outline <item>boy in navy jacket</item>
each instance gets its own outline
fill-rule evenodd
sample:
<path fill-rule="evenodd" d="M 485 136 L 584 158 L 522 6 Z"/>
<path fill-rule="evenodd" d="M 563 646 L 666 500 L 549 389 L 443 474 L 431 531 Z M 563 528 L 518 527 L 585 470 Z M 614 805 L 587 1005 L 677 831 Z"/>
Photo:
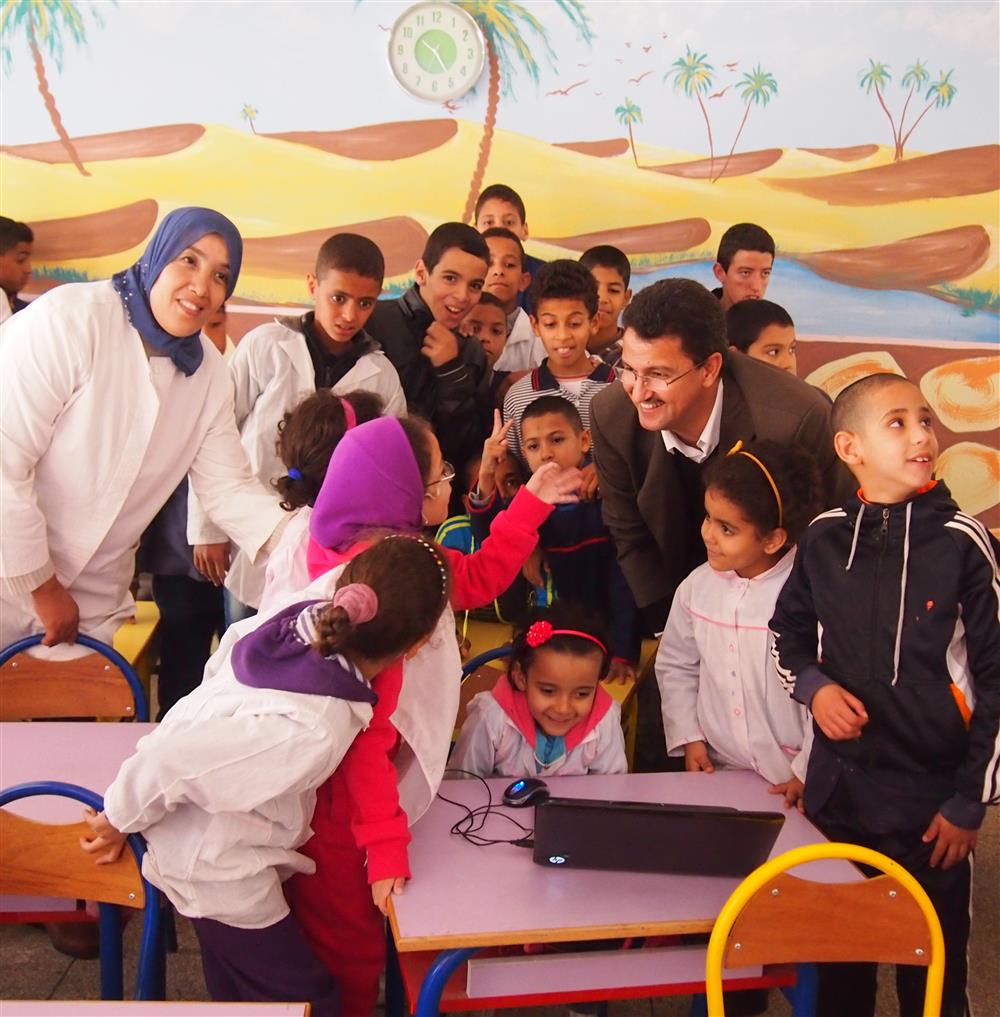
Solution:
<path fill-rule="evenodd" d="M 923 884 L 941 919 L 947 951 L 942 1017 L 965 1017 L 972 849 L 987 806 L 1000 799 L 1000 585 L 997 572 L 997 543 L 983 524 L 960 511 L 943 483 L 933 479 L 938 447 L 931 416 L 919 389 L 903 377 L 878 373 L 852 384 L 837 397 L 833 412 L 834 448 L 861 485 L 845 507 L 820 514 L 800 542 L 796 561 L 771 620 L 781 675 L 793 697 L 813 710 L 815 735 L 805 783 L 805 811 L 828 837 L 880 850 L 905 866 Z M 820 965 L 820 1014 L 862 1017 L 875 1013 L 875 964 Z M 902 966 L 897 969 L 897 990 L 902 1015 L 921 1013 L 925 968 Z"/>
<path fill-rule="evenodd" d="M 539 529 L 539 545 L 545 556 L 557 599 L 577 603 L 599 613 L 609 626 L 611 662 L 607 677 L 620 680 L 634 679 L 641 646 L 638 609 L 619 566 L 610 534 L 602 521 L 600 501 L 583 500 L 559 507 Z M 561 396 L 545 395 L 528 404 L 521 419 L 522 451 L 532 473 L 550 461 L 580 469 L 587 464 L 591 438 L 575 406 Z M 499 422 L 481 462 L 478 486 L 469 497 L 473 535 L 478 543 L 488 535 L 491 521 L 508 504 L 497 492 L 495 471 L 505 449 L 506 439 L 512 420 L 500 427 Z"/>

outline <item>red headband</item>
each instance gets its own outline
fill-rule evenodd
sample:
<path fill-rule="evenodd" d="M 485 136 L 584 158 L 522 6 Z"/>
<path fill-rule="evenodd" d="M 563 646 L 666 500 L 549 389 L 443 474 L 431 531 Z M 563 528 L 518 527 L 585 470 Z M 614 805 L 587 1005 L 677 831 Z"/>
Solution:
<path fill-rule="evenodd" d="M 590 641 L 599 647 L 606 656 L 608 652 L 604 644 L 596 637 L 588 633 L 579 630 L 563 629 L 554 629 L 551 623 L 545 620 L 541 620 L 533 623 L 528 629 L 525 635 L 525 640 L 530 647 L 537 648 L 550 641 L 554 636 L 567 635 L 578 637 Z"/>
<path fill-rule="evenodd" d="M 346 425 L 346 430 L 351 430 L 356 426 L 357 422 L 356 412 L 348 400 L 342 397 L 338 397 L 344 414 Z"/>

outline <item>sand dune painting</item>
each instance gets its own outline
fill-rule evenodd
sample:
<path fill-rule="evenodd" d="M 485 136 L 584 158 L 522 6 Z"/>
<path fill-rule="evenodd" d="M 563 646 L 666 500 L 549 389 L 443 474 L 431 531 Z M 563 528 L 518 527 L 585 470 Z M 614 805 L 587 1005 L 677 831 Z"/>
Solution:
<path fill-rule="evenodd" d="M 628 254 L 636 290 L 664 277 L 689 276 L 710 285 L 718 239 L 733 222 L 758 221 L 774 235 L 779 253 L 768 295 L 788 308 L 802 338 L 801 373 L 830 392 L 873 370 L 901 370 L 920 384 L 941 422 L 949 478 L 969 476 L 962 489 L 991 526 L 1000 526 L 996 459 L 985 454 L 1000 441 L 997 351 L 1000 337 L 1000 140 L 997 136 L 996 15 L 975 4 L 951 4 L 948 17 L 982 26 L 959 37 L 909 19 L 902 4 L 873 23 L 865 5 L 807 5 L 784 12 L 779 33 L 747 5 L 547 3 L 468 5 L 485 37 L 486 69 L 473 92 L 443 103 L 417 101 L 392 81 L 385 57 L 389 28 L 408 3 L 284 4 L 280 20 L 267 15 L 268 4 L 202 5 L 207 36 L 228 39 L 214 71 L 239 87 L 238 103 L 173 81 L 171 54 L 187 43 L 159 5 L 122 5 L 91 21 L 84 4 L 60 4 L 34 60 L 31 5 L 5 38 L 4 124 L 0 138 L 0 212 L 31 224 L 36 233 L 34 294 L 64 281 L 105 278 L 138 255 L 158 220 L 185 203 L 215 206 L 235 220 L 246 240 L 245 260 L 230 319 L 234 339 L 277 309 L 307 305 L 305 276 L 324 237 L 347 229 L 373 238 L 387 255 L 387 296 L 407 287 L 427 236 L 442 220 L 469 220 L 480 187 L 500 180 L 518 189 L 528 209 L 528 253 L 544 259 L 575 257 L 594 244 L 613 244 Z M 141 103 L 105 102 L 129 76 L 146 81 Z M 295 54 L 284 75 L 273 73 L 274 53 Z M 338 61 L 328 60 L 332 39 L 338 42 Z M 934 65 L 907 53 L 934 53 Z"/>

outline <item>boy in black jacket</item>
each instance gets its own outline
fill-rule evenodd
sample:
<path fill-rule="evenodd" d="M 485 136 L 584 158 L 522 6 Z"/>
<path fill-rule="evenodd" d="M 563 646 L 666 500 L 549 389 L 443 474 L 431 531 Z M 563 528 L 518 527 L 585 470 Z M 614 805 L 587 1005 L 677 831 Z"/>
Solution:
<path fill-rule="evenodd" d="M 611 661 L 607 677 L 616 680 L 634 679 L 641 646 L 638 610 L 617 561 L 614 545 L 601 516 L 601 503 L 596 500 L 582 500 L 574 504 L 560 505 L 539 528 L 539 546 L 545 555 L 557 599 L 581 604 L 606 621 L 610 632 Z M 575 406 L 562 396 L 545 395 L 528 404 L 521 419 L 522 452 L 532 473 L 553 460 L 563 467 L 583 468 L 589 460 L 590 437 Z M 469 499 L 472 533 L 479 544 L 488 536 L 491 521 L 509 502 L 498 493 L 494 475 L 505 451 L 506 439 L 512 420 L 500 427 L 498 414 L 494 435 L 484 448 L 478 484 Z"/>
<path fill-rule="evenodd" d="M 489 264 L 489 248 L 478 232 L 470 226 L 453 222 L 442 224 L 431 233 L 415 269 L 416 283 L 399 299 L 379 301 L 367 324 L 367 331 L 377 340 L 397 371 L 411 412 L 417 413 L 429 420 L 441 445 L 443 455 L 462 476 L 467 462 L 478 454 L 489 430 L 491 373 L 483 349 L 477 341 L 458 334 L 458 327 L 482 294 Z"/>
<path fill-rule="evenodd" d="M 777 603 L 772 623 L 780 672 L 792 696 L 813 710 L 815 737 L 805 782 L 805 811 L 828 837 L 880 850 L 902 864 L 923 884 L 941 919 L 946 947 L 943 1017 L 965 1017 L 972 849 L 986 808 L 1000 799 L 1000 585 L 997 572 L 997 543 L 982 523 L 960 511 L 943 483 L 932 478 L 938 450 L 931 414 L 918 388 L 901 376 L 878 373 L 854 383 L 839 395 L 832 410 L 835 450 L 857 478 L 861 489 L 844 507 L 820 514 L 800 542 L 794 567 Z M 875 1013 L 875 964 L 821 965 L 819 1014 L 859 1017 Z M 903 1016 L 921 1013 L 925 968 L 898 966 L 897 991 Z"/>

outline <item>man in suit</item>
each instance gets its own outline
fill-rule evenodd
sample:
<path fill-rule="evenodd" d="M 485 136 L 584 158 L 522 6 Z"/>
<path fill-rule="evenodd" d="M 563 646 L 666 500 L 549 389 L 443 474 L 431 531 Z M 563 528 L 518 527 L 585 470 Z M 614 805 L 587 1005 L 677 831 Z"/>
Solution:
<path fill-rule="evenodd" d="M 704 513 L 701 470 L 715 455 L 724 455 L 741 439 L 745 445 L 760 438 L 801 445 L 814 457 L 823 477 L 827 507 L 839 504 L 850 490 L 850 478 L 835 455 L 830 424 L 830 403 L 820 391 L 780 370 L 728 349 L 724 313 L 718 300 L 700 284 L 686 279 L 665 279 L 639 292 L 625 311 L 621 379 L 596 395 L 591 404 L 593 440 L 605 521 L 612 534 L 623 571 L 650 632 L 661 632 L 677 585 L 707 557 L 699 532 Z M 641 724 L 661 724 L 655 682 L 647 681 L 640 687 Z M 639 737 L 663 762 L 662 728 L 657 739 Z"/>

